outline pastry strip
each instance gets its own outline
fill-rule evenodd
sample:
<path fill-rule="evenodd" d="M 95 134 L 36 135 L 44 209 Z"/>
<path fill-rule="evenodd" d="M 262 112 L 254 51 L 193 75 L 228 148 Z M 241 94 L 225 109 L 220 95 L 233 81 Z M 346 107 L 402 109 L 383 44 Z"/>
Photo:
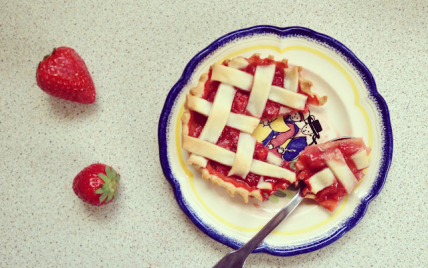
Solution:
<path fill-rule="evenodd" d="M 271 89 L 269 95 L 269 99 L 280 104 L 299 110 L 304 110 L 306 104 L 307 98 L 307 96 L 302 94 L 296 93 L 286 89 L 279 87 L 275 86 L 271 86 Z"/>
<path fill-rule="evenodd" d="M 312 193 L 317 194 L 318 192 L 331 185 L 336 181 L 333 173 L 332 172 L 329 168 L 326 168 L 321 171 L 311 176 L 308 181 Z"/>
<path fill-rule="evenodd" d="M 239 88 L 246 91 L 250 90 L 253 83 L 253 77 L 252 75 L 242 71 L 222 65 L 215 63 L 213 66 L 211 80 L 215 81 L 219 81 Z"/>
<path fill-rule="evenodd" d="M 299 81 L 298 67 L 292 67 L 294 68 L 290 68 L 284 69 L 284 75 L 285 73 L 284 82 L 284 88 L 296 93 L 297 93 L 298 89 L 298 79 Z"/>
<path fill-rule="evenodd" d="M 249 113 L 258 118 L 262 116 L 264 110 L 267 102 L 273 79 L 275 72 L 275 65 L 270 65 L 266 66 L 257 66 L 256 71 L 254 77 L 254 81 L 246 109 Z"/>
<path fill-rule="evenodd" d="M 249 116 L 240 114 L 230 113 L 226 123 L 226 125 L 239 130 L 246 133 L 252 133 L 259 123 L 259 119 Z M 204 99 L 196 97 L 191 95 L 187 95 L 187 108 L 208 117 L 212 108 L 212 104 Z"/>
<path fill-rule="evenodd" d="M 238 141 L 237 149 L 234 162 L 231 169 L 228 174 L 228 176 L 235 175 L 245 178 L 248 175 L 253 158 L 256 142 L 255 138 L 249 134 L 245 133 L 240 133 Z"/>
<path fill-rule="evenodd" d="M 184 136 L 183 139 L 183 148 L 188 151 L 199 155 L 228 166 L 232 166 L 234 162 L 235 157 L 235 153 L 211 143 L 189 136 Z M 296 174 L 293 172 L 287 169 L 258 160 L 253 159 L 251 164 L 250 171 L 251 172 L 258 175 L 272 177 L 286 180 L 291 183 L 296 182 Z"/>
<path fill-rule="evenodd" d="M 191 153 L 189 158 L 187 162 L 189 164 L 198 166 L 204 168 L 206 167 L 208 163 L 208 159 L 205 158 L 196 154 Z"/>
<path fill-rule="evenodd" d="M 360 170 L 367 168 L 369 165 L 369 161 L 368 156 L 366 150 L 362 150 L 358 152 L 351 156 L 351 158 L 356 166 L 357 169 Z"/>
<path fill-rule="evenodd" d="M 335 176 L 339 181 L 345 189 L 348 194 L 350 194 L 355 186 L 358 184 L 358 181 L 346 163 L 340 150 L 336 149 L 331 153 L 324 155 L 324 159 L 325 159 L 328 166 L 332 171 Z"/>
<path fill-rule="evenodd" d="M 204 127 L 199 137 L 200 139 L 208 141 L 214 143 L 216 143 L 222 132 L 225 126 L 229 116 L 236 90 L 231 86 L 224 83 L 220 84 L 215 97 L 211 108 L 210 113 Z"/>

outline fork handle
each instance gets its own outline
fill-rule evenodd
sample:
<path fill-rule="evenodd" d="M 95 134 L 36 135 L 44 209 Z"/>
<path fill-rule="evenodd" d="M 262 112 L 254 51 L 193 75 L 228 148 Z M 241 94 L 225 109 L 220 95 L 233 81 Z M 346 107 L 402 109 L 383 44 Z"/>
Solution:
<path fill-rule="evenodd" d="M 256 235 L 237 251 L 241 254 L 246 257 L 264 240 L 266 236 L 270 233 L 297 207 L 304 198 L 299 194 L 297 193 L 286 206 L 279 211 Z"/>
<path fill-rule="evenodd" d="M 297 207 L 304 198 L 301 196 L 302 186 L 296 194 L 285 207 L 280 210 L 256 235 L 243 246 L 239 249 L 228 254 L 221 259 L 213 268 L 238 267 L 242 267 L 248 255 L 252 253 L 255 248 L 263 241 L 265 237 L 275 229 L 279 224 L 284 219 Z"/>

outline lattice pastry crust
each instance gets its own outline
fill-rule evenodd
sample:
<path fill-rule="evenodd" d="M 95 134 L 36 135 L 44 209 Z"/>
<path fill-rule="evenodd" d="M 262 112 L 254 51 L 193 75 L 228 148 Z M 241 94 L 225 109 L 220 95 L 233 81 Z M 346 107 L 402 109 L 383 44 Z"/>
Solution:
<path fill-rule="evenodd" d="M 202 75 L 196 87 L 192 88 L 186 98 L 185 110 L 182 119 L 182 147 L 189 152 L 188 164 L 197 168 L 202 174 L 202 178 L 210 181 L 214 184 L 225 188 L 230 195 L 239 194 L 248 202 L 248 197 L 254 197 L 262 201 L 266 199 L 262 195 L 261 190 L 272 188 L 271 183 L 263 181 L 264 176 L 277 178 L 293 184 L 296 180 L 296 175 L 294 171 L 281 167 L 283 160 L 269 153 L 266 162 L 252 158 L 256 144 L 256 140 L 251 134 L 263 117 L 263 111 L 268 100 L 281 104 L 278 116 L 286 114 L 296 110 L 301 111 L 307 108 L 308 97 L 315 101 L 315 105 L 322 105 L 327 101 L 327 97 L 320 97 L 314 94 L 311 90 L 312 83 L 300 76 L 301 67 L 284 68 L 284 87 L 272 85 L 276 68 L 275 64 L 256 66 L 254 76 L 239 69 L 247 68 L 249 60 L 242 57 L 237 57 L 222 64 L 216 63 L 210 67 L 212 81 L 220 81 L 213 103 L 202 98 L 205 91 L 205 85 L 209 78 L 209 72 Z M 209 160 L 231 167 L 228 176 L 236 175 L 244 179 L 249 172 L 262 176 L 257 186 L 259 188 L 250 191 L 236 186 L 209 172 L 207 166 Z M 236 153 L 216 145 L 219 138 L 225 126 L 240 130 Z M 191 117 L 190 111 L 198 113 L 207 117 L 205 125 L 197 138 L 189 136 L 189 124 Z M 245 114 L 230 112 L 237 91 L 249 92 L 249 96 Z M 251 57 L 261 57 L 258 53 Z M 283 60 L 283 64 L 287 65 L 287 60 Z M 268 58 L 273 60 L 272 55 Z"/>

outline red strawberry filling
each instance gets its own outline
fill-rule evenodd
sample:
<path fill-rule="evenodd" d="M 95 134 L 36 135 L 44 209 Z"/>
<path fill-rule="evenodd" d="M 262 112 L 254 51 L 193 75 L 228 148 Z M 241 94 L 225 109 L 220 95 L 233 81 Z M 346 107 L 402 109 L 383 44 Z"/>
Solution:
<path fill-rule="evenodd" d="M 227 176 L 227 175 L 232 167 L 227 166 L 211 160 L 208 161 L 207 169 L 211 174 L 221 178 L 226 182 L 232 183 L 234 186 L 243 188 L 249 191 L 258 190 L 257 185 L 261 176 L 250 172 L 245 179 L 235 175 Z M 240 131 L 230 127 L 226 126 L 216 144 L 219 146 L 234 152 L 237 150 L 238 139 Z M 191 111 L 191 118 L 188 125 L 189 127 L 189 136 L 198 137 L 204 126 L 206 119 L 206 117 L 195 112 Z M 272 190 L 260 189 L 261 192 L 264 199 L 276 192 L 277 189 L 285 189 L 290 185 L 287 181 L 278 178 L 264 177 L 264 181 L 271 182 L 273 185 Z M 268 150 L 262 144 L 257 142 L 254 153 L 253 158 L 257 160 L 266 161 Z M 286 168 L 291 170 L 288 163 L 284 161 L 282 167 Z"/>
<path fill-rule="evenodd" d="M 254 76 L 257 66 L 263 66 L 275 64 L 276 67 L 272 85 L 282 87 L 284 86 L 284 68 L 288 68 L 288 64 L 284 62 L 279 62 L 268 58 L 262 59 L 257 56 L 253 56 L 247 59 L 249 63 L 247 67 L 240 69 L 240 70 L 248 73 Z M 233 102 L 231 111 L 234 113 L 249 115 L 246 109 L 250 93 L 249 92 L 241 91 L 237 87 L 238 91 L 236 94 Z M 211 80 L 212 71 L 210 69 L 209 73 L 209 77 L 205 85 L 205 89 L 202 98 L 208 100 L 209 102 L 213 102 L 220 82 Z M 264 119 L 273 119 L 279 115 L 281 105 L 268 99 L 262 117 Z M 308 102 L 302 112 L 307 112 L 309 104 L 318 104 L 317 98 L 308 95 L 302 91 L 299 85 L 298 93 L 307 95 L 308 97 Z M 224 62 L 223 65 L 228 66 L 228 62 Z"/>
<path fill-rule="evenodd" d="M 207 169 L 210 173 L 219 177 L 225 181 L 231 183 L 237 187 L 243 188 L 249 191 L 258 190 L 257 185 L 261 176 L 254 174 L 250 172 L 245 179 L 238 176 L 227 176 L 228 172 L 230 171 L 231 167 L 209 160 L 208 162 Z M 288 68 L 287 63 L 275 61 L 268 58 L 262 59 L 256 55 L 247 59 L 249 63 L 247 67 L 239 69 L 253 75 L 254 75 L 257 66 L 264 65 L 269 65 L 276 64 L 276 69 L 272 85 L 282 87 L 284 86 L 284 68 Z M 216 144 L 231 151 L 236 152 L 239 134 L 239 130 L 226 126 Z M 191 117 L 188 124 L 189 130 L 189 136 L 195 137 L 199 137 L 207 119 L 204 115 L 191 111 Z M 239 114 L 245 114 L 249 115 L 246 109 L 249 97 L 249 93 L 238 89 L 233 101 L 231 112 Z M 213 102 L 219 86 L 220 82 L 211 80 L 212 71 L 210 70 L 208 75 L 208 79 L 205 84 L 204 92 L 202 98 L 210 102 Z M 264 181 L 271 182 L 273 185 L 272 190 L 260 189 L 264 200 L 271 195 L 278 189 L 286 189 L 290 183 L 282 179 L 269 177 L 264 177 Z M 268 100 L 261 119 L 271 119 L 278 116 L 282 105 L 272 101 Z M 257 160 L 266 161 L 268 150 L 261 143 L 257 143 L 255 149 L 253 158 Z M 318 103 L 317 99 L 302 92 L 299 85 L 298 93 L 304 94 L 308 96 L 308 102 Z M 287 162 L 283 161 L 282 167 L 292 170 Z M 308 105 L 307 103 L 303 112 L 308 111 Z M 223 65 L 227 66 L 229 62 L 224 62 Z"/>
<path fill-rule="evenodd" d="M 369 153 L 371 149 L 365 145 L 363 140 L 360 138 L 354 138 L 345 140 L 306 147 L 299 155 L 299 157 L 295 164 L 296 169 L 298 173 L 297 178 L 299 180 L 303 180 L 307 186 L 304 188 L 304 195 L 312 194 L 311 191 L 311 186 L 308 181 L 312 176 L 328 167 L 327 163 L 323 156 L 326 152 L 338 149 L 342 155 L 347 165 L 357 180 L 358 182 L 364 175 L 363 171 L 358 169 L 355 163 L 352 159 L 353 155 L 362 150 L 366 150 L 367 154 Z M 347 193 L 343 185 L 338 181 L 315 194 L 314 200 L 327 209 L 333 211 L 341 200 L 347 195 Z"/>

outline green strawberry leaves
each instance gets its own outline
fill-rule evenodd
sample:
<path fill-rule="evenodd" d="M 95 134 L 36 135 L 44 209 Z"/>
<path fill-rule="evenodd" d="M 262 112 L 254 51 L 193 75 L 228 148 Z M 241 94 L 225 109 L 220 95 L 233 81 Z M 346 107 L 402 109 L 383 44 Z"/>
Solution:
<path fill-rule="evenodd" d="M 99 196 L 99 201 L 101 204 L 104 200 L 106 204 L 107 203 L 110 202 L 113 198 L 117 200 L 117 192 L 119 185 L 120 175 L 112 168 L 106 165 L 105 170 L 105 174 L 101 173 L 97 174 L 99 178 L 100 178 L 105 182 L 100 186 L 102 187 L 98 189 L 94 192 L 97 194 L 101 194 L 100 198 Z"/>
<path fill-rule="evenodd" d="M 296 170 L 295 163 L 296 163 L 298 158 L 295 159 L 290 163 L 290 167 L 295 170 Z"/>
<path fill-rule="evenodd" d="M 101 204 L 102 203 L 108 195 L 109 194 L 104 192 L 100 197 L 99 199 Z"/>
<path fill-rule="evenodd" d="M 108 177 L 111 178 L 115 178 L 116 176 L 116 171 L 112 168 L 108 166 L 106 166 L 105 171 Z"/>
<path fill-rule="evenodd" d="M 106 183 L 109 183 L 111 181 L 109 177 L 101 173 L 97 175 Z"/>

